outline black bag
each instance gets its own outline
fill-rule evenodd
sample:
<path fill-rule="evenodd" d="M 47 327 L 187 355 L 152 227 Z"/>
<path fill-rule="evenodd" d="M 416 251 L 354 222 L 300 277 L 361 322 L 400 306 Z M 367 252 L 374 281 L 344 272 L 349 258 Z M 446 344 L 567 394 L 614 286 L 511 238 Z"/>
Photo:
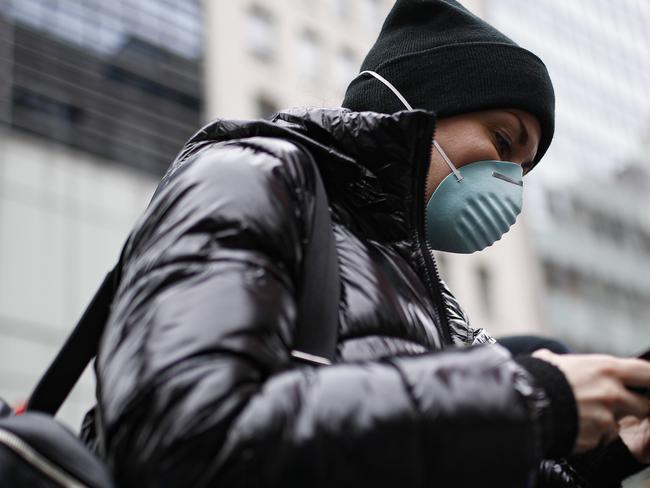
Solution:
<path fill-rule="evenodd" d="M 78 487 L 107 488 L 113 486 L 107 466 L 89 451 L 72 432 L 54 420 L 52 416 L 36 412 L 30 412 L 23 415 L 0 418 L 0 486 L 49 488 L 58 487 Z"/>
<path fill-rule="evenodd" d="M 110 271 L 76 326 L 31 395 L 24 414 L 16 415 L 0 400 L 0 482 L 0 486 L 49 488 L 54 487 L 73 487 L 106 488 L 114 486 L 107 466 L 97 457 L 68 429 L 56 421 L 53 417 L 96 352 L 99 340 L 108 316 L 114 289 L 114 271 Z"/>
<path fill-rule="evenodd" d="M 119 279 L 117 267 L 108 274 L 78 323 L 31 395 L 24 415 L 15 415 L 0 399 L 0 486 L 48 488 L 53 487 L 72 487 L 106 488 L 114 486 L 107 466 L 97 457 L 71 432 L 55 420 L 54 416 L 91 360 L 95 357 Z M 327 198 L 318 170 L 312 160 L 316 176 L 316 197 L 311 237 L 306 249 L 302 272 L 301 294 L 298 302 L 297 333 L 292 356 L 295 362 L 322 365 L 330 364 L 335 357 L 338 327 L 338 308 L 340 292 L 337 255 Z"/>

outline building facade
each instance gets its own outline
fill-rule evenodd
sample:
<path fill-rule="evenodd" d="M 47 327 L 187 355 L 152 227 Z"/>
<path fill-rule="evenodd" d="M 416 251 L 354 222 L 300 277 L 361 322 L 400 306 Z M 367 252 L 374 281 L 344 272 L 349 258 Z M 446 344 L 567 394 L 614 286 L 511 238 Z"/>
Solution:
<path fill-rule="evenodd" d="M 101 2 L 93 0 L 0 0 L 0 281 L 0 395 L 15 405 L 24 401 L 116 259 L 129 230 L 145 206 L 158 179 L 188 137 L 202 123 L 203 97 L 203 28 L 200 2 L 191 0 Z M 62 409 L 61 418 L 76 429 L 82 414 L 92 403 L 94 385 L 89 370 Z"/>
<path fill-rule="evenodd" d="M 630 173 L 640 177 L 650 167 L 647 146 L 643 146 L 650 132 L 650 46 L 650 4 L 641 0 L 623 0 L 615 4 L 602 0 L 541 0 L 532 8 L 522 8 L 518 0 L 488 0 L 484 8 L 487 19 L 518 42 L 532 48 L 546 63 L 556 89 L 556 135 L 543 163 L 529 177 L 530 210 L 527 221 L 530 240 L 541 266 L 544 320 L 553 334 L 564 339 L 579 350 L 633 354 L 643 347 L 650 347 L 650 314 L 647 282 L 650 258 L 647 247 L 648 233 L 644 210 L 649 202 L 643 192 L 630 185 Z"/>
<path fill-rule="evenodd" d="M 286 0 L 274 2 L 255 0 L 242 0 L 234 2 L 214 2 L 205 0 L 206 22 L 206 113 L 208 119 L 217 117 L 238 118 L 267 117 L 279 109 L 294 106 L 339 106 L 348 83 L 356 74 L 365 54 L 375 40 L 382 23 L 392 4 L 393 0 Z"/>
<path fill-rule="evenodd" d="M 552 331 L 547 325 L 543 309 L 542 288 L 542 272 L 536 255 L 531 245 L 531 237 L 526 222 L 531 211 L 529 199 L 525 197 L 523 210 L 516 223 L 502 239 L 483 251 L 470 255 L 462 255 L 446 253 L 437 253 L 444 277 L 467 311 L 474 326 L 486 328 L 491 334 L 497 337 L 520 334 L 550 335 Z M 491 0 L 461 0 L 462 4 L 476 15 L 491 23 Z M 523 43 L 525 48 L 534 49 L 527 43 Z"/>
<path fill-rule="evenodd" d="M 579 350 L 606 352 L 622 355 L 635 355 L 650 347 L 650 218 L 647 210 L 650 206 L 650 165 L 647 154 L 609 178 L 601 178 L 585 175 L 579 183 L 565 188 L 548 188 L 546 196 L 550 218 L 544 221 L 529 223 L 535 236 L 535 246 L 543 266 L 546 295 L 545 303 L 548 320 L 554 334 L 564 337 Z"/>
<path fill-rule="evenodd" d="M 648 189 L 650 113 L 650 4 L 643 0 L 622 0 L 616 3 L 605 0 L 541 0 L 530 5 L 514 0 L 486 0 L 484 14 L 486 19 L 523 45 L 532 48 L 546 63 L 556 90 L 556 135 L 543 163 L 528 179 L 527 198 L 530 204 L 526 222 L 535 258 L 541 265 L 541 310 L 549 331 L 579 350 L 633 355 L 650 346 L 650 297 L 648 283 L 650 256 L 648 249 Z M 626 481 L 625 487 L 650 486 L 648 471 Z"/>
<path fill-rule="evenodd" d="M 0 0 L 0 395 L 14 403 L 24 401 L 32 385 L 51 359 L 117 256 L 130 227 L 142 211 L 160 175 L 192 132 L 208 119 L 267 117 L 280 108 L 299 105 L 338 106 L 394 0 L 217 0 L 124 0 L 118 3 L 95 0 Z M 615 5 L 607 0 L 538 0 L 533 8 L 515 0 L 461 0 L 465 5 L 544 59 L 557 88 L 557 137 L 544 162 L 528 180 L 524 216 L 503 239 L 484 252 L 469 256 L 438 253 L 442 273 L 475 323 L 497 335 L 532 332 L 560 336 L 578 348 L 630 354 L 650 344 L 646 325 L 650 317 L 649 253 L 648 186 L 644 186 L 650 147 L 638 147 L 650 120 L 649 37 L 650 6 L 642 0 L 623 0 Z M 93 376 L 87 371 L 61 415 L 74 428 L 93 398 Z M 636 155 L 633 165 L 619 157 Z"/>
<path fill-rule="evenodd" d="M 264 2 L 257 0 L 244 0 L 237 2 L 212 2 L 206 0 L 206 113 L 208 118 L 223 117 L 247 118 L 266 117 L 279 109 L 294 106 L 340 106 L 347 85 L 358 72 L 363 58 L 375 40 L 385 17 L 393 4 L 394 0 L 286 0 L 279 2 Z M 498 335 L 526 331 L 544 332 L 536 290 L 540 274 L 535 261 L 530 255 L 525 226 L 517 224 L 516 229 L 492 249 L 474 256 L 440 255 L 443 276 L 466 308 L 474 323 Z M 486 6 L 485 0 L 465 0 L 464 4 L 478 15 L 483 15 Z M 521 298 L 515 301 L 509 299 L 507 293 L 515 289 Z"/>

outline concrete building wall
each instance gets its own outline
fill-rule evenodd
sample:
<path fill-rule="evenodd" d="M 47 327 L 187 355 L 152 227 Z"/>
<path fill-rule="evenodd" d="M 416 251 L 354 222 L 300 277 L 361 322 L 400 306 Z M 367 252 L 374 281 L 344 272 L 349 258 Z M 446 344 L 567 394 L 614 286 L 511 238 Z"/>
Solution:
<path fill-rule="evenodd" d="M 642 244 L 648 235 L 647 214 L 647 193 L 634 192 L 614 176 L 633 158 L 648 171 L 650 160 L 642 141 L 647 140 L 650 117 L 650 58 L 649 41 L 650 3 L 643 0 L 623 0 L 616 2 L 604 0 L 543 0 L 533 3 L 516 0 L 486 0 L 485 15 L 488 21 L 520 43 L 536 52 L 548 67 L 556 91 L 556 131 L 554 141 L 542 164 L 531 175 L 529 189 L 535 201 L 527 221 L 535 256 L 542 263 L 543 285 L 541 290 L 543 319 L 552 333 L 581 350 L 631 355 L 650 345 L 648 271 L 650 267 L 650 256 Z M 647 470 L 625 482 L 624 487 L 650 486 L 650 474 Z"/>
<path fill-rule="evenodd" d="M 160 174 L 200 122 L 201 99 L 202 27 L 199 1 L 181 0 L 102 2 L 98 0 L 79 2 L 32 0 L 10 2 L 0 0 L 0 223 L 0 396 L 16 406 L 24 402 L 85 308 L 108 270 L 113 266 L 132 225 L 144 209 Z M 78 429 L 82 414 L 94 401 L 94 377 L 88 370 L 59 415 L 72 429 Z"/>
<path fill-rule="evenodd" d="M 468 313 L 475 327 L 485 327 L 492 335 L 499 336 L 515 334 L 532 334 L 547 335 L 551 332 L 544 319 L 541 291 L 541 273 L 536 256 L 531 247 L 529 232 L 526 225 L 526 221 L 530 212 L 529 193 L 527 188 L 524 195 L 524 210 L 511 230 L 492 246 L 478 253 L 470 255 L 462 255 L 446 253 L 437 253 L 442 263 L 442 274 L 448 284 Z M 476 15 L 490 22 L 490 0 L 461 0 L 462 4 Z"/>
<path fill-rule="evenodd" d="M 151 176 L 126 167 L 110 165 L 102 159 L 57 143 L 2 127 L 0 151 L 0 305 L 0 390 L 2 397 L 15 405 L 24 401 L 78 319 L 108 270 L 114 265 L 130 228 L 145 207 L 156 180 Z M 92 373 L 88 370 L 61 412 L 61 418 L 76 429 L 82 414 L 93 402 L 94 384 Z"/>
<path fill-rule="evenodd" d="M 581 350 L 633 354 L 650 341 L 650 332 L 641 324 L 647 324 L 650 313 L 635 304 L 648 300 L 647 271 L 650 267 L 650 255 L 641 243 L 649 239 L 645 216 L 647 203 L 644 192 L 631 190 L 615 175 L 633 159 L 648 172 L 650 164 L 643 142 L 647 137 L 650 120 L 650 52 L 647 48 L 649 38 L 650 6 L 646 1 L 623 0 L 615 5 L 608 1 L 591 0 L 542 0 L 532 8 L 522 8 L 518 0 L 488 0 L 485 7 L 487 19 L 515 40 L 538 54 L 548 67 L 556 91 L 556 131 L 553 143 L 539 168 L 532 173 L 528 190 L 540 197 L 529 213 L 528 226 L 534 251 L 543 268 L 543 303 L 544 319 L 553 333 Z"/>
<path fill-rule="evenodd" d="M 530 239 L 527 227 L 523 223 L 524 216 L 520 216 L 518 223 L 499 241 L 485 250 L 471 255 L 463 255 L 447 253 L 436 253 L 441 264 L 441 274 L 466 310 L 474 327 L 485 327 L 494 337 L 516 334 L 530 334 L 547 335 L 551 333 L 542 317 L 541 274 L 536 257 L 530 245 Z"/>
<path fill-rule="evenodd" d="M 299 105 L 339 106 L 348 83 L 356 74 L 365 55 L 374 42 L 385 17 L 394 2 L 390 0 L 284 0 L 273 2 L 246 0 L 235 2 L 216 2 L 205 0 L 206 18 L 206 113 L 208 117 L 257 117 L 265 115 L 260 99 L 264 100 L 277 109 Z M 492 249 L 470 256 L 444 255 L 442 273 L 476 325 L 488 328 L 494 335 L 530 331 L 544 333 L 538 302 L 538 270 L 530 252 L 525 228 L 518 223 L 515 229 Z M 304 37 L 307 32 L 316 43 L 312 54 L 320 56 L 312 78 L 304 71 L 310 49 L 304 47 Z M 485 14 L 485 0 L 464 0 L 464 4 L 479 16 Z M 258 18 L 257 29 L 251 19 Z M 349 58 L 347 63 L 343 62 L 346 52 Z M 268 26 L 268 32 L 264 32 L 263 24 Z"/>
<path fill-rule="evenodd" d="M 223 117 L 248 118 L 261 116 L 260 100 L 265 100 L 277 109 L 300 105 L 339 106 L 347 84 L 356 74 L 363 58 L 375 39 L 381 25 L 392 4 L 392 0 L 280 0 L 272 2 L 245 0 L 227 2 L 204 0 L 206 16 L 206 118 Z"/>
<path fill-rule="evenodd" d="M 144 208 L 158 178 L 52 141 L 3 127 L 0 155 L 0 281 L 0 393 L 14 403 L 24 400 L 36 379 L 53 356 L 116 257 L 131 225 Z M 275 2 L 243 0 L 233 2 L 204 0 L 205 117 L 258 117 L 278 108 L 301 105 L 339 106 L 348 82 L 354 77 L 365 54 L 374 41 L 393 0 L 279 0 Z M 486 327 L 495 334 L 545 329 L 539 319 L 535 289 L 538 273 L 529 254 L 525 228 L 519 225 L 493 248 L 473 256 L 443 256 L 442 273 L 471 316 L 475 325 Z M 88 374 L 61 414 L 75 428 L 82 411 L 92 400 L 93 376 Z M 466 1 L 467 6 L 480 16 L 484 12 L 484 0 Z"/>

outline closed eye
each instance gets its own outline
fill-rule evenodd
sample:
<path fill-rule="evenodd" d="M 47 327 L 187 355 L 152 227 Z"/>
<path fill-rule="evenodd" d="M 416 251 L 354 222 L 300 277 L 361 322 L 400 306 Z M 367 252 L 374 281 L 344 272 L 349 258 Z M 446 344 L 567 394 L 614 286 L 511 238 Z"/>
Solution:
<path fill-rule="evenodd" d="M 506 161 L 511 158 L 512 150 L 512 144 L 503 134 L 499 132 L 495 132 L 496 148 L 498 152 L 501 159 Z"/>

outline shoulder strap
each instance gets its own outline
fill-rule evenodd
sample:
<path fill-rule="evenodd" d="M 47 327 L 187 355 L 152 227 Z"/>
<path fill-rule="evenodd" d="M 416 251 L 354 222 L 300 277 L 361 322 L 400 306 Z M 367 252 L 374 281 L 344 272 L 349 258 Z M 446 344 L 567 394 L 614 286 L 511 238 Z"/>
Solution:
<path fill-rule="evenodd" d="M 338 313 L 340 298 L 339 272 L 336 245 L 329 209 L 328 200 L 319 171 L 313 159 L 311 163 L 315 170 L 315 196 L 313 218 L 310 239 L 305 247 L 297 319 L 298 325 L 292 353 L 293 360 L 321 365 L 331 364 L 335 358 L 338 332 Z"/>
<path fill-rule="evenodd" d="M 107 275 L 77 324 L 51 364 L 39 381 L 28 401 L 27 410 L 39 411 L 55 415 L 63 402 L 69 394 L 88 364 L 96 354 L 101 336 L 108 318 L 111 303 L 115 292 L 117 281 L 117 268 L 113 268 Z"/>
<path fill-rule="evenodd" d="M 335 357 L 338 328 L 338 308 L 340 296 L 339 274 L 336 247 L 328 205 L 328 201 L 318 169 L 312 159 L 316 177 L 313 225 L 309 241 L 305 248 L 297 318 L 297 333 L 292 354 L 294 361 L 316 364 L 330 364 Z M 119 280 L 117 267 L 109 272 L 77 324 L 32 393 L 27 405 L 28 410 L 39 411 L 55 415 L 89 363 L 96 355 L 101 337 L 108 319 L 110 308 Z"/>

